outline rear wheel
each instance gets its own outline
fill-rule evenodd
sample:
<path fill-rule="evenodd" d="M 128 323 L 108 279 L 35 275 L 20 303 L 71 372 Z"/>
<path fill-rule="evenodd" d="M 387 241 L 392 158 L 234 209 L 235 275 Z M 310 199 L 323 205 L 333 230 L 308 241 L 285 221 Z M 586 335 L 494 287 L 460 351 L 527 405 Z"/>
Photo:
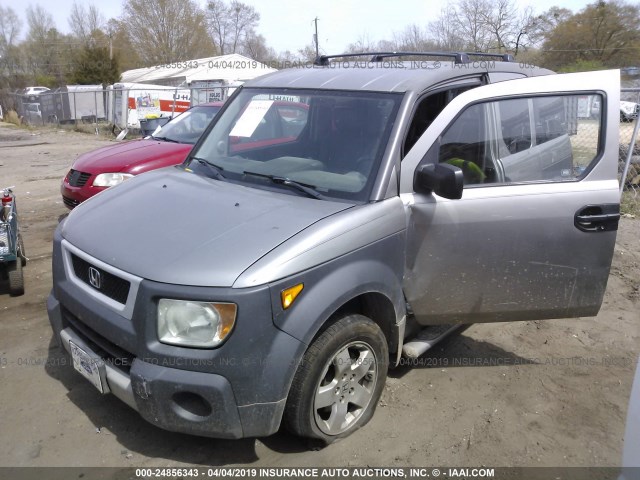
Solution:
<path fill-rule="evenodd" d="M 11 296 L 19 296 L 24 294 L 24 283 L 23 274 L 22 263 L 20 259 L 8 264 L 7 270 L 9 282 L 9 292 Z"/>
<path fill-rule="evenodd" d="M 349 435 L 369 421 L 374 413 L 386 379 L 388 363 L 388 349 L 385 337 L 377 324 L 362 315 L 350 315 L 341 318 L 324 331 L 308 348 L 294 377 L 285 412 L 285 423 L 288 429 L 297 435 L 321 439 L 327 444 Z"/>

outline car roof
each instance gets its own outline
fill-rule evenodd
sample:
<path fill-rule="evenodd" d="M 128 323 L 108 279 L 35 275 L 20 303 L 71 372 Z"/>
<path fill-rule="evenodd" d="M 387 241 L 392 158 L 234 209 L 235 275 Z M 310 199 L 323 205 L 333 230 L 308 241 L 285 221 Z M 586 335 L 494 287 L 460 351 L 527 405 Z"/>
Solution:
<path fill-rule="evenodd" d="M 325 66 L 305 65 L 268 74 L 246 82 L 243 86 L 250 87 L 316 89 L 341 90 L 354 90 L 403 93 L 409 91 L 422 91 L 431 86 L 457 78 L 495 72 L 518 73 L 527 76 L 547 75 L 555 72 L 542 68 L 511 62 L 483 60 L 462 64 L 446 61 L 390 61 L 368 62 L 346 62 L 334 61 Z"/>

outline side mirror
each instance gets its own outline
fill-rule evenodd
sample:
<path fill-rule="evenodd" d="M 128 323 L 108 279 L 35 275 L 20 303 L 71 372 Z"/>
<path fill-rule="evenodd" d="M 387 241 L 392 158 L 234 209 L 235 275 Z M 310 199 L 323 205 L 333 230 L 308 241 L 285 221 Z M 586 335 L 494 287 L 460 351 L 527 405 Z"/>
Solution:
<path fill-rule="evenodd" d="M 462 196 L 464 181 L 463 171 L 459 168 L 449 164 L 444 163 L 440 164 L 427 164 L 419 166 L 414 177 L 414 191 L 421 193 L 434 193 L 444 198 L 453 199 L 460 199 Z"/>

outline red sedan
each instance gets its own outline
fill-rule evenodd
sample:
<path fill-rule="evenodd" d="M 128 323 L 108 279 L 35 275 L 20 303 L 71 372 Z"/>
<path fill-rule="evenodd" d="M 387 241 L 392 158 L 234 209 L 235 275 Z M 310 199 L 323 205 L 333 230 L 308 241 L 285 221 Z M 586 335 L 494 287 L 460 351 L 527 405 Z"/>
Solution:
<path fill-rule="evenodd" d="M 64 203 L 71 210 L 80 203 L 109 187 L 114 186 L 135 175 L 155 169 L 182 163 L 205 129 L 221 108 L 223 103 L 217 102 L 193 107 L 176 117 L 146 138 L 103 147 L 79 156 L 63 180 L 61 190 Z"/>

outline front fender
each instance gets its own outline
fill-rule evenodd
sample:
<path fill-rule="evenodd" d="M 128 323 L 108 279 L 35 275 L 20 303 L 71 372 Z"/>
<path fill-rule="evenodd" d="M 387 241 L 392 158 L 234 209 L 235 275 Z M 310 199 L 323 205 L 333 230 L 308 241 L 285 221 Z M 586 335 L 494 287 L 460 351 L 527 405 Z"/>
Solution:
<path fill-rule="evenodd" d="M 385 297 L 393 307 L 393 317 L 387 319 L 389 330 L 397 329 L 402 322 L 405 314 L 405 304 L 402 286 L 402 275 L 404 263 L 404 231 L 394 234 L 311 269 L 270 284 L 274 323 L 277 327 L 295 338 L 308 345 L 328 319 L 343 306 L 358 296 L 370 293 L 379 294 Z M 281 292 L 285 289 L 303 282 L 304 287 L 292 306 L 284 311 L 281 301 Z"/>

